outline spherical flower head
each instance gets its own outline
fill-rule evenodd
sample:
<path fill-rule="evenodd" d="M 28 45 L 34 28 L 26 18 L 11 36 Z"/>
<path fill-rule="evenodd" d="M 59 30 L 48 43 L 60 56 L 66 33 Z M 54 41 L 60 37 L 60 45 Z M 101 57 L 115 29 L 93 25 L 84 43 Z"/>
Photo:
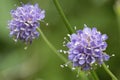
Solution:
<path fill-rule="evenodd" d="M 10 36 L 14 37 L 15 40 L 18 41 L 16 40 L 21 40 L 27 44 L 30 43 L 32 43 L 32 40 L 38 37 L 39 35 L 39 34 L 36 29 L 40 26 L 39 20 L 40 21 L 45 18 L 45 11 L 40 9 L 38 5 L 38 4 L 33 5 L 29 4 L 24 5 L 23 3 L 21 7 L 17 7 L 17 9 L 15 10 L 11 10 L 11 12 L 10 12 L 12 16 L 13 19 L 10 21 L 9 20 L 8 26 L 10 30 Z"/>
<path fill-rule="evenodd" d="M 74 32 L 71 36 L 70 34 L 70 41 L 65 45 L 69 48 L 68 53 L 68 57 L 71 62 L 72 62 L 74 67 L 81 67 L 81 69 L 87 71 L 85 70 L 89 70 L 93 68 L 92 66 L 96 64 L 99 64 L 100 65 L 105 61 L 109 60 L 109 55 L 108 55 L 104 52 L 106 49 L 107 45 L 108 44 L 104 41 L 108 38 L 106 34 L 101 34 L 101 32 L 97 31 L 97 29 L 96 28 L 92 28 L 92 29 L 88 27 L 87 28 L 86 24 L 83 30 L 78 30 L 75 34 Z"/>

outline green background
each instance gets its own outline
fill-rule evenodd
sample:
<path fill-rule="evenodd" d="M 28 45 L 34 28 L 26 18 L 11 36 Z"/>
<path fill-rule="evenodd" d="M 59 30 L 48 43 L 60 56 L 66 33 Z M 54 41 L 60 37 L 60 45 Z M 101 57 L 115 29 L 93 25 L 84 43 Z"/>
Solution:
<path fill-rule="evenodd" d="M 0 80 L 83 80 L 76 77 L 77 73 L 73 71 L 72 71 L 68 68 L 61 68 L 60 65 L 64 63 L 46 44 L 41 36 L 37 39 L 35 39 L 31 45 L 29 45 L 27 50 L 24 50 L 25 45 L 21 42 L 15 43 L 11 37 L 9 35 L 8 24 L 8 20 L 10 20 L 11 19 L 10 10 L 15 9 L 16 9 L 16 6 L 21 6 L 20 2 L 33 4 L 38 3 L 40 7 L 41 8 L 45 10 L 46 12 L 45 22 L 49 22 L 49 26 L 46 26 L 45 23 L 41 23 L 40 27 L 46 36 L 49 40 L 58 50 L 60 49 L 64 49 L 64 48 L 61 43 L 65 40 L 63 39 L 68 33 L 68 32 L 61 18 L 54 5 L 52 0 L 0 0 Z M 76 26 L 78 30 L 79 29 L 83 29 L 84 25 L 85 24 L 86 24 L 90 27 L 96 27 L 100 32 L 105 33 L 110 37 L 107 41 L 108 45 L 106 52 L 106 53 L 110 55 L 115 54 L 115 57 L 111 57 L 109 61 L 105 63 L 108 64 L 111 71 L 120 79 L 120 47 L 119 43 L 120 35 L 120 16 L 119 12 L 120 8 L 118 3 L 116 7 L 116 1 L 114 0 L 59 0 L 60 3 L 68 19 L 73 27 Z M 99 67 L 95 70 L 101 80 L 111 80 L 110 76 L 108 75 L 102 67 Z M 63 57 L 64 55 L 67 59 L 67 55 L 63 54 Z"/>

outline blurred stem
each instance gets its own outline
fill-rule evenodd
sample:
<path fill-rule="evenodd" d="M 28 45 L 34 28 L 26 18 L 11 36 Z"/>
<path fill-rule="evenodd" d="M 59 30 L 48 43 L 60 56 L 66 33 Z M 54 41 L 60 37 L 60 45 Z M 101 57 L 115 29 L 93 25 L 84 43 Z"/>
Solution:
<path fill-rule="evenodd" d="M 71 26 L 63 11 L 58 1 L 59 0 L 53 0 L 54 3 L 61 17 L 64 22 L 64 23 L 66 26 L 66 27 L 68 30 L 70 34 L 74 32 L 74 30 Z"/>
<path fill-rule="evenodd" d="M 111 76 L 113 80 L 118 80 L 113 73 L 109 70 L 105 64 L 104 62 L 102 65 L 106 72 Z"/>
<path fill-rule="evenodd" d="M 120 0 L 116 0 L 116 2 L 114 6 L 114 10 L 116 14 L 117 21 L 118 25 L 118 30 L 119 38 L 118 36 L 119 43 L 118 47 L 120 47 L 120 39 L 119 41 L 120 37 Z"/>
<path fill-rule="evenodd" d="M 119 27 L 118 25 L 119 36 L 119 40 L 120 38 L 120 0 L 117 0 L 113 8 L 114 8 L 114 12 L 115 11 L 118 23 Z M 119 41 L 119 48 L 120 46 L 120 40 Z"/>
<path fill-rule="evenodd" d="M 67 62 L 66 58 L 65 58 L 60 54 L 58 54 L 58 52 L 56 48 L 50 43 L 43 33 L 40 28 L 37 28 L 37 29 L 40 33 L 42 37 L 46 43 L 56 54 L 56 55 L 60 58 L 65 62 Z"/>
<path fill-rule="evenodd" d="M 98 76 L 97 76 L 95 71 L 91 71 L 92 76 L 95 80 L 99 80 Z"/>

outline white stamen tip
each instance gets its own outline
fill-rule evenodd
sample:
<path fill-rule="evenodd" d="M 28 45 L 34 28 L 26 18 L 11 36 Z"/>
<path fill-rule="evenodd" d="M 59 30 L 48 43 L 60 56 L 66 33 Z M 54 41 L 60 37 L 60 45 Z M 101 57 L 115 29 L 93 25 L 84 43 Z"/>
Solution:
<path fill-rule="evenodd" d="M 68 53 L 66 52 L 68 51 L 63 51 L 64 54 Z"/>
<path fill-rule="evenodd" d="M 75 67 L 72 67 L 72 70 L 75 70 Z"/>
<path fill-rule="evenodd" d="M 70 34 L 67 34 L 68 37 L 70 37 Z"/>
<path fill-rule="evenodd" d="M 75 25 L 74 27 L 75 31 L 77 29 Z"/>
<path fill-rule="evenodd" d="M 65 64 L 65 68 L 66 67 L 69 65 Z"/>
<path fill-rule="evenodd" d="M 94 65 L 97 66 L 97 64 Z"/>
<path fill-rule="evenodd" d="M 66 39 L 66 37 L 63 38 Z"/>
<path fill-rule="evenodd" d="M 63 41 L 63 45 L 64 44 L 67 42 Z"/>
<path fill-rule="evenodd" d="M 28 47 L 27 46 L 23 48 L 25 49 L 26 51 Z"/>
<path fill-rule="evenodd" d="M 67 45 L 62 45 L 65 46 Z"/>
<path fill-rule="evenodd" d="M 64 68 L 64 65 L 60 65 L 61 68 Z"/>
<path fill-rule="evenodd" d="M 63 50 L 59 50 L 60 53 L 64 51 Z"/>
<path fill-rule="evenodd" d="M 20 4 L 23 4 L 21 1 Z"/>
<path fill-rule="evenodd" d="M 112 54 L 113 58 L 115 55 L 116 54 Z"/>
<path fill-rule="evenodd" d="M 17 6 L 15 3 L 14 6 Z"/>
<path fill-rule="evenodd" d="M 50 25 L 48 24 L 50 23 L 46 23 L 46 26 Z"/>
<path fill-rule="evenodd" d="M 84 27 L 87 27 L 86 23 L 85 25 L 84 23 Z"/>
<path fill-rule="evenodd" d="M 17 39 L 12 39 L 16 42 L 17 42 Z"/>
<path fill-rule="evenodd" d="M 78 79 L 79 75 L 79 74 L 77 74 L 76 76 Z"/>
<path fill-rule="evenodd" d="M 105 66 L 108 68 L 109 68 L 109 65 Z"/>

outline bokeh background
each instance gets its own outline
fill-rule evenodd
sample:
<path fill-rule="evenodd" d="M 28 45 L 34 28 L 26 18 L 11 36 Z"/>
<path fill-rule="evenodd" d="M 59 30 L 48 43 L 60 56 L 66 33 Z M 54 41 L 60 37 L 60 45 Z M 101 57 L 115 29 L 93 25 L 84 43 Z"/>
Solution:
<path fill-rule="evenodd" d="M 68 32 L 63 22 L 54 5 L 52 0 L 0 0 L 0 80 L 80 80 L 79 78 L 76 77 L 76 72 L 72 71 L 68 68 L 61 68 L 60 65 L 65 63 L 47 46 L 47 45 L 42 38 L 43 37 L 39 37 L 39 39 L 34 40 L 32 44 L 28 46 L 27 50 L 24 49 L 25 45 L 21 42 L 15 43 L 12 38 L 9 37 L 9 31 L 7 27 L 8 20 L 10 20 L 11 19 L 10 10 L 16 8 L 16 6 L 20 6 L 22 4 L 19 2 L 25 3 L 29 3 L 33 4 L 38 3 L 40 7 L 46 11 L 46 15 L 45 22 L 49 22 L 49 26 L 46 26 L 45 23 L 41 23 L 40 27 L 49 40 L 58 50 L 60 49 L 64 49 L 61 43 L 65 40 L 63 39 L 68 33 Z M 73 27 L 76 25 L 77 29 L 82 29 L 84 24 L 86 24 L 90 27 L 97 27 L 102 33 L 106 33 L 109 37 L 110 38 L 106 41 L 108 42 L 108 47 L 106 51 L 109 55 L 115 54 L 115 57 L 111 57 L 109 61 L 105 63 L 108 64 L 111 71 L 120 79 L 120 48 L 119 44 L 120 40 L 120 5 L 119 1 L 113 0 L 59 0 L 60 3 L 66 15 L 70 22 Z M 101 80 L 111 80 L 110 76 L 108 75 L 102 67 L 97 67 L 96 72 Z M 81 80 L 85 80 L 85 78 L 82 78 Z M 67 57 L 63 53 L 63 56 Z"/>

